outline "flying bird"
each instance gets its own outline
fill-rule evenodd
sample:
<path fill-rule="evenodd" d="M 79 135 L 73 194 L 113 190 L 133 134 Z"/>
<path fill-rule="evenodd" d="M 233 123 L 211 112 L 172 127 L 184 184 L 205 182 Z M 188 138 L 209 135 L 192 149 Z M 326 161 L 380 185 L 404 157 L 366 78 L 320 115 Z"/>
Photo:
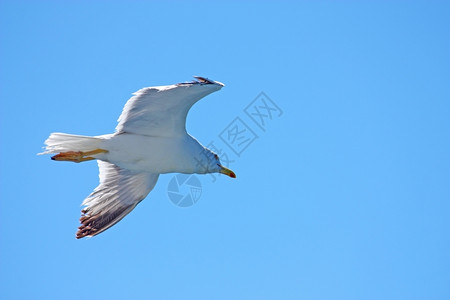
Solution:
<path fill-rule="evenodd" d="M 154 187 L 160 174 L 171 173 L 201 174 L 214 173 L 223 173 L 235 179 L 235 173 L 222 165 L 217 154 L 201 145 L 196 139 L 187 133 L 185 125 L 189 109 L 202 98 L 222 88 L 225 84 L 196 76 L 194 81 L 165 86 L 148 87 L 138 90 L 126 103 L 118 120 L 118 124 L 114 133 L 92 137 L 53 132 L 45 142 L 45 150 L 42 154 L 57 154 L 50 158 L 56 161 L 82 162 L 93 160 L 98 161 L 100 183 L 84 201 L 80 224 L 75 238 L 92 237 L 106 230 L 118 222 L 134 209 L 138 203 L 144 199 Z"/>

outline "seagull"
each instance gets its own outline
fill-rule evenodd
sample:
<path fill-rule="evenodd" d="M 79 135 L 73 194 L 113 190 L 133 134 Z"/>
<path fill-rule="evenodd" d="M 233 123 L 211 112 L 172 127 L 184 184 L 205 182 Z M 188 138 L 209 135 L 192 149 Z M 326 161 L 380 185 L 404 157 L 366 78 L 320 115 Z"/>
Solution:
<path fill-rule="evenodd" d="M 84 136 L 53 132 L 45 142 L 45 150 L 42 154 L 57 154 L 50 158 L 56 161 L 66 161 L 78 163 L 97 159 L 99 170 L 99 184 L 94 190 L 82 203 L 83 208 L 81 212 L 80 225 L 75 238 L 92 237 L 110 228 L 132 211 L 150 192 L 154 188 L 160 174 L 173 173 L 197 174 L 222 173 L 232 178 L 236 177 L 235 173 L 222 165 L 217 154 L 203 146 L 193 137 L 187 133 L 185 125 L 189 109 L 202 98 L 221 89 L 225 84 L 195 75 L 196 80 L 172 85 L 143 88 L 134 93 L 124 106 L 114 133 L 97 136 Z"/>

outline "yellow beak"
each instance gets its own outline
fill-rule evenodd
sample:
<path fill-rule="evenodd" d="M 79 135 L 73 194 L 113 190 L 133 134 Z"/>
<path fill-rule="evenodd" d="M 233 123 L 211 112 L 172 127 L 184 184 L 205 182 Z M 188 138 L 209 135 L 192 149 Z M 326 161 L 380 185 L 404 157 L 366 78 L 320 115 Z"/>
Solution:
<path fill-rule="evenodd" d="M 236 176 L 234 172 L 229 169 L 222 166 L 221 167 L 220 165 L 221 169 L 219 172 L 228 176 L 232 178 L 236 178 Z"/>

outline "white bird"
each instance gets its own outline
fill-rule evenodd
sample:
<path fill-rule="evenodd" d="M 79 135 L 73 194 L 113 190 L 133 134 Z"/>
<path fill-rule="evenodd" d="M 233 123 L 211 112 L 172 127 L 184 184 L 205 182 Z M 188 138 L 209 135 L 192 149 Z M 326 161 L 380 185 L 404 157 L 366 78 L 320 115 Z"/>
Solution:
<path fill-rule="evenodd" d="M 143 200 L 154 187 L 160 174 L 169 173 L 223 173 L 235 179 L 235 173 L 221 165 L 218 155 L 203 146 L 186 131 L 185 125 L 187 114 L 192 105 L 205 96 L 221 89 L 224 84 L 201 77 L 195 77 L 198 81 L 177 84 L 173 85 L 143 88 L 132 95 L 126 104 L 119 118 L 115 133 L 93 137 L 58 133 L 52 133 L 45 142 L 46 146 L 44 154 L 59 153 L 50 158 L 57 161 L 81 162 L 98 159 L 100 183 L 83 202 L 82 216 L 76 237 L 80 238 L 97 235 L 115 224 L 133 210 L 139 202 Z"/>

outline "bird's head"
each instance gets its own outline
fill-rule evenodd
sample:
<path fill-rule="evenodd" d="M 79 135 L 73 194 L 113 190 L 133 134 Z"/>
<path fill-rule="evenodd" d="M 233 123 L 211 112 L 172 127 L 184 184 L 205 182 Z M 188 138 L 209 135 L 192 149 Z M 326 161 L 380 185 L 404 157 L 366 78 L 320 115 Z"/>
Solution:
<path fill-rule="evenodd" d="M 231 170 L 223 166 L 220 160 L 218 155 L 206 148 L 205 147 L 204 152 L 201 156 L 201 164 L 205 173 L 219 173 L 224 174 L 232 178 L 236 178 L 236 177 L 235 173 Z"/>
<path fill-rule="evenodd" d="M 227 168 L 222 165 L 219 158 L 217 154 L 214 154 L 214 159 L 215 157 L 217 167 L 219 168 L 218 172 L 226 175 L 232 178 L 236 178 L 236 174 L 231 170 Z"/>

